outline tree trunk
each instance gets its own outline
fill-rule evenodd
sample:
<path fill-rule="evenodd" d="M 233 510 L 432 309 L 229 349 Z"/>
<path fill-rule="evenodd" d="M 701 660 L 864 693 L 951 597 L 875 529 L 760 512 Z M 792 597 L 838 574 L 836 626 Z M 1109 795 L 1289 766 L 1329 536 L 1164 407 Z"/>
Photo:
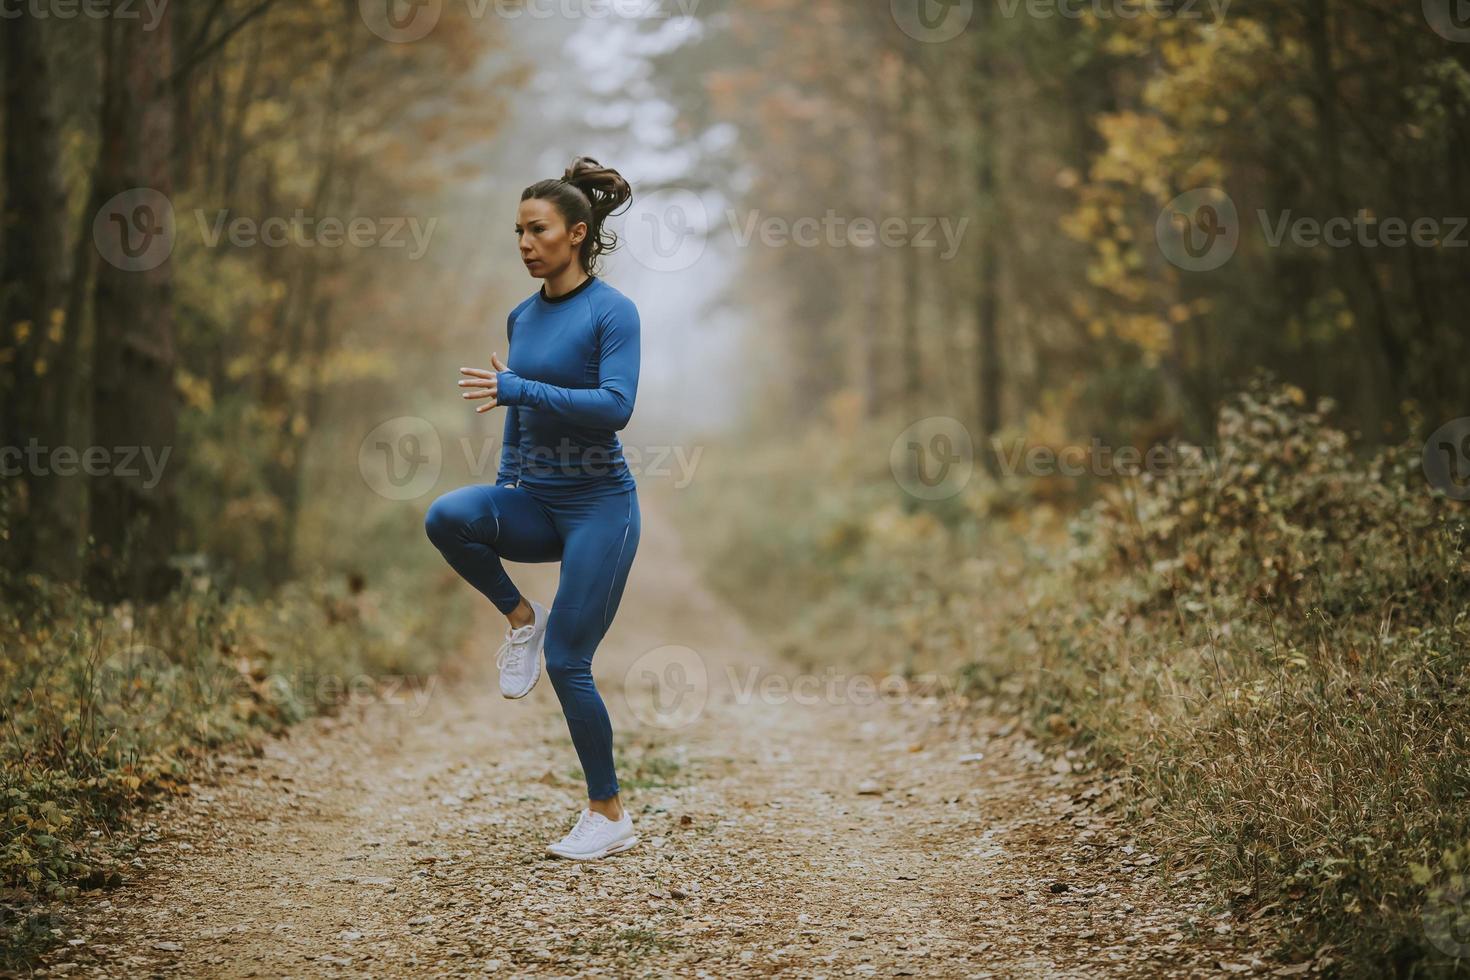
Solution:
<path fill-rule="evenodd" d="M 44 20 L 24 16 L 10 19 L 4 31 L 4 141 L 3 267 L 0 284 L 3 312 L 0 328 L 0 445 L 21 448 L 24 453 L 13 540 L 4 548 L 8 561 L 18 568 L 64 575 L 66 555 L 59 536 L 76 518 L 55 511 L 57 484 L 69 477 L 56 475 L 54 469 L 69 465 L 52 453 L 66 443 L 63 418 L 53 417 L 47 388 L 70 368 L 56 359 L 63 333 L 74 328 L 63 319 L 65 196 L 58 177 L 57 129 L 52 107 L 52 83 L 44 41 Z M 32 440 L 45 452 L 32 457 L 28 448 Z"/>
<path fill-rule="evenodd" d="M 874 235 L 869 243 L 858 247 L 857 274 L 860 278 L 858 320 L 860 345 L 858 371 L 862 416 L 870 419 L 883 408 L 888 394 L 885 367 L 885 309 L 883 284 L 885 248 L 879 236 Z M 875 73 L 866 80 L 865 91 L 868 124 L 863 127 L 863 137 L 855 174 L 858 197 L 854 212 L 881 224 L 882 215 L 870 213 L 875 203 L 885 201 L 883 156 L 884 146 L 878 131 L 884 108 L 880 78 Z"/>
<path fill-rule="evenodd" d="M 153 30 L 144 30 L 138 21 L 108 18 L 98 195 L 107 203 L 98 243 L 100 253 L 95 289 L 96 367 L 94 434 L 97 445 L 110 455 L 111 463 L 93 485 L 91 527 L 95 542 L 88 579 L 93 594 L 105 600 L 158 598 L 173 586 L 177 574 L 169 568 L 178 522 L 173 476 L 177 419 L 171 258 L 157 259 L 172 244 L 171 205 L 175 102 L 167 82 L 172 68 L 171 7 L 164 7 Z"/>
<path fill-rule="evenodd" d="M 918 413 L 922 380 L 920 309 L 921 251 L 911 243 L 905 250 L 904 261 L 903 299 L 901 317 L 904 376 L 903 391 L 906 408 L 914 415 Z M 907 218 L 913 219 L 927 216 L 921 214 L 921 156 L 919 136 L 920 120 L 912 116 L 904 120 L 904 155 L 907 174 Z M 905 62 L 900 69 L 902 101 L 915 114 L 920 93 L 914 77 L 918 70 L 917 66 Z"/>
<path fill-rule="evenodd" d="M 978 252 L 976 326 L 980 444 L 975 448 L 988 472 L 998 477 L 1000 470 L 993 442 L 1001 426 L 1002 355 L 998 343 L 999 234 L 995 168 L 996 160 L 995 114 L 992 99 L 992 83 L 995 76 L 990 31 L 989 4 L 981 3 L 975 12 L 979 23 L 976 70 L 977 94 L 977 194 L 982 234 Z"/>
<path fill-rule="evenodd" d="M 1347 191 L 1339 134 L 1339 100 L 1327 0 L 1313 0 L 1308 6 L 1306 19 L 1317 87 L 1312 93 L 1317 109 L 1320 158 L 1327 177 L 1331 204 L 1341 217 L 1351 218 L 1357 210 Z M 1372 328 L 1383 367 L 1370 379 L 1376 389 L 1369 428 L 1378 432 L 1383 420 L 1392 414 L 1395 388 L 1414 373 L 1407 347 L 1396 331 L 1372 258 L 1362 246 L 1340 249 L 1342 263 L 1352 263 L 1352 268 L 1344 269 L 1343 281 L 1356 283 L 1366 296 L 1367 314 L 1362 317 Z M 1371 370 L 1373 361 L 1370 357 L 1366 362 Z"/>

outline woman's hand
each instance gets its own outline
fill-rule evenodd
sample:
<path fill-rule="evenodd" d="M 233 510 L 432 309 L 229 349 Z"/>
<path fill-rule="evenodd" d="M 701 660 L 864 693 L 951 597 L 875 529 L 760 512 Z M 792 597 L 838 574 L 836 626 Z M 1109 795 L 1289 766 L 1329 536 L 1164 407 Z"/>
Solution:
<path fill-rule="evenodd" d="M 493 371 L 473 368 L 461 367 L 461 374 L 468 377 L 457 382 L 464 391 L 463 398 L 471 400 L 490 398 L 490 403 L 475 408 L 477 413 L 486 411 L 498 406 L 498 389 L 497 372 L 507 370 L 507 366 L 498 359 L 498 352 L 492 352 L 491 359 Z"/>

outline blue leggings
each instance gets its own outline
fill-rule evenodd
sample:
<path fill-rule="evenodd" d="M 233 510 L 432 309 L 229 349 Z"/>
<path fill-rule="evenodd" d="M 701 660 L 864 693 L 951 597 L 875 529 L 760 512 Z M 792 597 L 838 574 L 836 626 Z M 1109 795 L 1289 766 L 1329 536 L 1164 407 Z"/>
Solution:
<path fill-rule="evenodd" d="M 544 500 L 525 488 L 490 484 L 465 486 L 436 498 L 425 516 L 426 534 L 455 570 L 506 615 L 518 606 L 522 595 L 503 568 L 502 559 L 525 563 L 561 561 L 559 584 L 550 608 L 544 650 L 546 670 L 560 702 L 585 776 L 589 798 L 599 801 L 619 794 L 614 764 L 611 723 L 591 674 L 592 657 L 617 610 L 640 537 L 641 521 L 637 490 L 565 501 Z"/>

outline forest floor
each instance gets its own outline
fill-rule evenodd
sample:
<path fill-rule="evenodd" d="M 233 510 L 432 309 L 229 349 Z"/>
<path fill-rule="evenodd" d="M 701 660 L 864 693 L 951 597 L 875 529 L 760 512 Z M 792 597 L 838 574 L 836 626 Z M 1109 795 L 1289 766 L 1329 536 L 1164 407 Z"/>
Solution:
<path fill-rule="evenodd" d="M 623 797 L 643 841 L 627 853 L 585 864 L 548 857 L 543 845 L 568 831 L 586 797 L 555 694 L 545 676 L 523 701 L 501 699 L 492 664 L 505 624 L 488 604 L 473 646 L 426 686 L 305 723 L 258 755 L 224 756 L 190 793 L 150 813 L 140 877 L 118 890 L 88 894 L 69 910 L 66 942 L 41 961 L 47 975 L 326 976 L 512 975 L 1173 977 L 1315 972 L 1316 965 L 1268 965 L 1263 929 L 1167 891 L 1156 862 L 1100 804 L 1102 781 L 1045 755 L 1007 720 L 949 713 L 931 700 L 788 696 L 764 678 L 793 676 L 700 581 L 657 499 L 644 495 L 642 542 L 620 611 L 597 656 L 595 671 L 613 717 Z M 556 565 L 518 565 L 511 570 L 526 591 L 547 602 L 554 592 Z M 643 683 L 651 670 L 691 692 L 684 703 L 655 699 Z"/>

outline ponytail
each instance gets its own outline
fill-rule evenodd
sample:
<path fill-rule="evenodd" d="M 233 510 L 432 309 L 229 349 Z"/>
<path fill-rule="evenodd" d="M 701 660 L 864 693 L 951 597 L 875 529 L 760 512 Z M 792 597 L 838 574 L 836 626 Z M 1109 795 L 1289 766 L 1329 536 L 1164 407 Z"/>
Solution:
<path fill-rule="evenodd" d="M 522 201 L 533 198 L 549 200 L 562 215 L 568 228 L 580 222 L 587 223 L 588 232 L 579 245 L 579 255 L 583 269 L 590 275 L 596 273 L 598 256 L 616 249 L 618 237 L 604 226 L 604 220 L 632 198 L 631 187 L 621 174 L 589 157 L 578 156 L 560 178 L 542 180 L 526 188 L 521 195 Z"/>

